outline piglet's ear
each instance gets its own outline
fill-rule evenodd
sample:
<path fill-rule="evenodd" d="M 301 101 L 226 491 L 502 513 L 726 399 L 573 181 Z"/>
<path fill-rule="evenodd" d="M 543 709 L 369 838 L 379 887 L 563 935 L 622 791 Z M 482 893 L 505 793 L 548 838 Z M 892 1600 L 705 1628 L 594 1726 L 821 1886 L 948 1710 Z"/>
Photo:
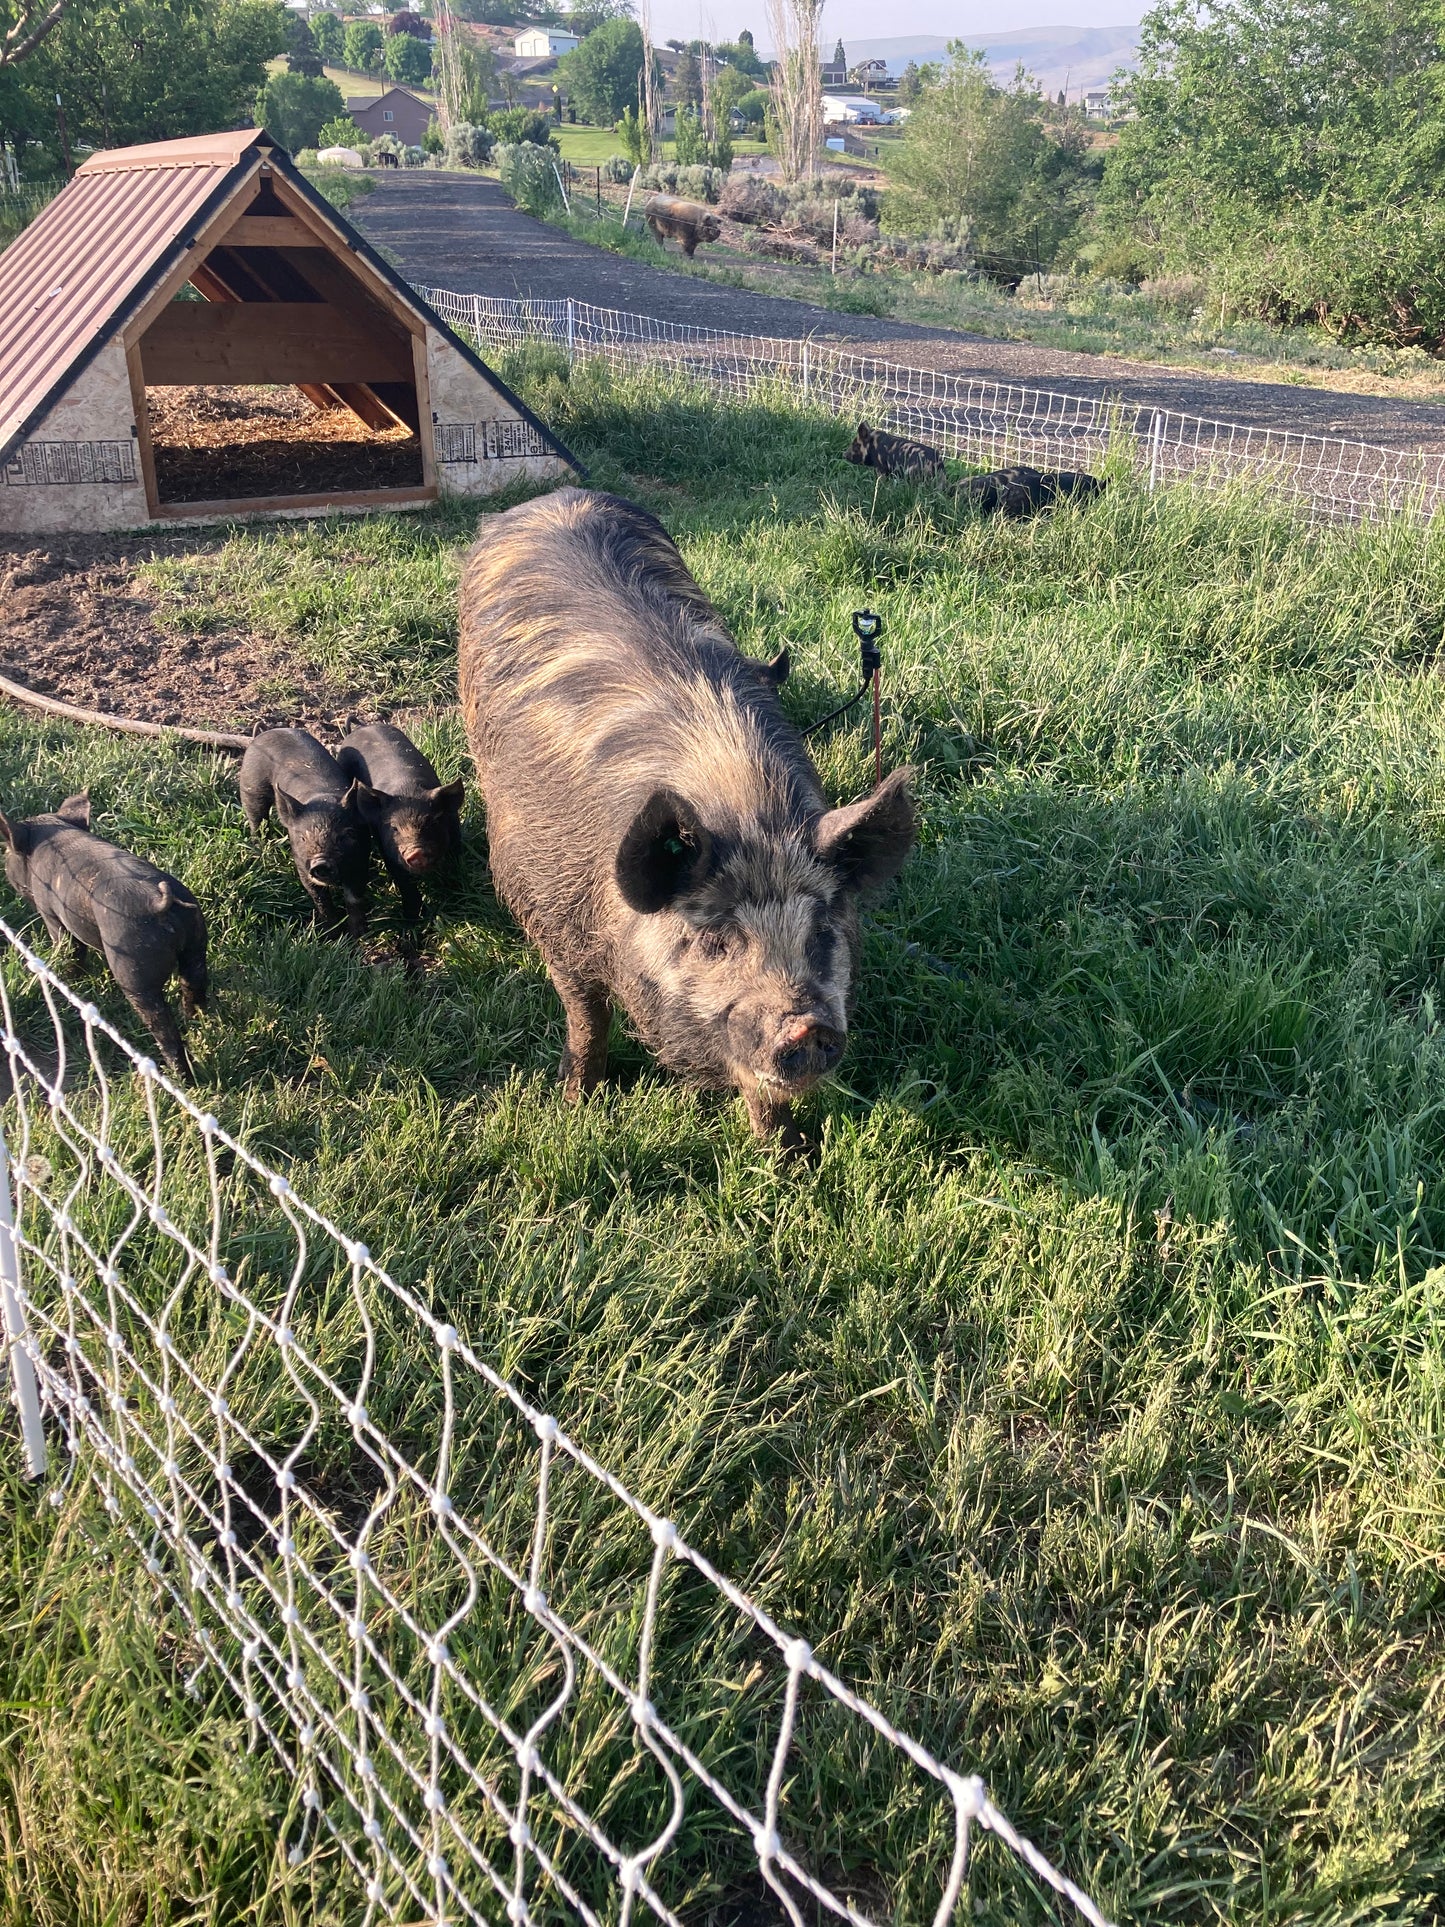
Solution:
<path fill-rule="evenodd" d="M 56 814 L 68 823 L 83 829 L 89 829 L 91 818 L 91 806 L 88 790 L 68 797 L 58 806 Z"/>
<path fill-rule="evenodd" d="M 384 813 L 392 798 L 359 778 L 355 778 L 342 800 L 342 808 L 355 807 L 366 821 L 370 822 Z"/>
<path fill-rule="evenodd" d="M 836 871 L 845 887 L 861 890 L 882 887 L 898 873 L 915 839 L 916 819 L 908 787 L 913 771 L 905 767 L 891 773 L 873 793 L 859 802 L 827 812 L 817 823 L 816 853 Z"/>
<path fill-rule="evenodd" d="M 31 841 L 28 823 L 20 819 L 13 820 L 0 813 L 0 834 L 9 848 L 20 854 L 28 853 Z"/>
<path fill-rule="evenodd" d="M 431 791 L 428 799 L 434 808 L 462 808 L 465 800 L 465 787 L 463 778 L 458 778 Z"/>
<path fill-rule="evenodd" d="M 283 825 L 288 827 L 300 817 L 304 807 L 301 803 L 278 785 L 273 785 L 273 798 L 277 815 Z"/>
<path fill-rule="evenodd" d="M 703 878 L 711 854 L 711 838 L 691 805 L 665 788 L 653 793 L 637 814 L 622 840 L 615 863 L 618 886 L 627 905 L 641 914 L 654 914 L 669 906 Z"/>

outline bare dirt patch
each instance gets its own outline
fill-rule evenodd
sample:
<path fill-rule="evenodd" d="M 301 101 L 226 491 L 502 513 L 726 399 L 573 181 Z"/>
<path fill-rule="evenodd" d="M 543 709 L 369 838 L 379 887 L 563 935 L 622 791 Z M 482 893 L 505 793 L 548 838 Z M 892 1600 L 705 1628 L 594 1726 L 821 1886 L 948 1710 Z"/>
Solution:
<path fill-rule="evenodd" d="M 0 672 L 42 694 L 113 714 L 175 726 L 211 727 L 241 731 L 283 724 L 331 727 L 363 700 L 363 692 L 340 687 L 278 643 L 243 632 L 189 636 L 156 621 L 157 599 L 137 577 L 144 564 L 158 557 L 194 552 L 211 538 L 189 531 L 174 537 L 57 537 L 0 549 Z"/>
<path fill-rule="evenodd" d="M 419 437 L 400 425 L 372 431 L 346 408 L 320 409 L 294 388 L 216 387 L 158 387 L 147 394 L 158 494 L 169 504 L 382 488 L 421 487 L 423 477 Z"/>

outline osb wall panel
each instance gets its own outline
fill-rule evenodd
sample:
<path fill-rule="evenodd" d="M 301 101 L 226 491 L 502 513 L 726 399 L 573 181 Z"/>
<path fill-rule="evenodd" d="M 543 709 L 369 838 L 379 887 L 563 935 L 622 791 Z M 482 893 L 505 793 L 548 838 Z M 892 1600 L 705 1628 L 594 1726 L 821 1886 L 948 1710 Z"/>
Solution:
<path fill-rule="evenodd" d="M 569 466 L 549 448 L 537 429 L 528 422 L 433 329 L 427 329 L 427 368 L 434 427 L 438 487 L 443 494 L 474 496 L 488 495 L 521 479 L 551 479 L 570 474 Z"/>
<path fill-rule="evenodd" d="M 140 526 L 148 520 L 125 354 L 118 339 L 104 348 L 0 471 L 0 534 L 114 530 Z"/>

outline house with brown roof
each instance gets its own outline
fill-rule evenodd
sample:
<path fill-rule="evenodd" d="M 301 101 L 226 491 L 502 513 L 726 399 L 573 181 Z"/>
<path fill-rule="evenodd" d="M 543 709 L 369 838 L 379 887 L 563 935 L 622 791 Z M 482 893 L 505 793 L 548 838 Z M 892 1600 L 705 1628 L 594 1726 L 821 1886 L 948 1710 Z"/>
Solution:
<path fill-rule="evenodd" d="M 402 86 L 392 86 L 377 97 L 350 97 L 346 103 L 347 112 L 364 134 L 373 139 L 389 133 L 406 146 L 419 145 L 435 113 L 434 105 Z"/>

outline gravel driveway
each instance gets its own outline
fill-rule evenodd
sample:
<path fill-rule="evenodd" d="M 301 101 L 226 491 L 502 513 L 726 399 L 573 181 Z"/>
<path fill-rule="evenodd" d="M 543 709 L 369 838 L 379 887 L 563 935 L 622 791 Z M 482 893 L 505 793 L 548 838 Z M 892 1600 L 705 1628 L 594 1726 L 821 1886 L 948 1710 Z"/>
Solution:
<path fill-rule="evenodd" d="M 1283 383 L 1261 383 L 1010 342 L 925 325 L 843 314 L 646 265 L 578 240 L 517 210 L 497 183 L 482 176 L 417 171 L 382 175 L 374 192 L 347 211 L 369 240 L 383 247 L 411 281 L 466 293 L 551 299 L 572 298 L 680 323 L 773 336 L 814 335 L 856 352 L 880 354 L 900 362 L 1095 397 L 1107 396 L 1231 421 L 1337 436 L 1395 447 L 1445 449 L 1445 404 L 1341 394 Z"/>

